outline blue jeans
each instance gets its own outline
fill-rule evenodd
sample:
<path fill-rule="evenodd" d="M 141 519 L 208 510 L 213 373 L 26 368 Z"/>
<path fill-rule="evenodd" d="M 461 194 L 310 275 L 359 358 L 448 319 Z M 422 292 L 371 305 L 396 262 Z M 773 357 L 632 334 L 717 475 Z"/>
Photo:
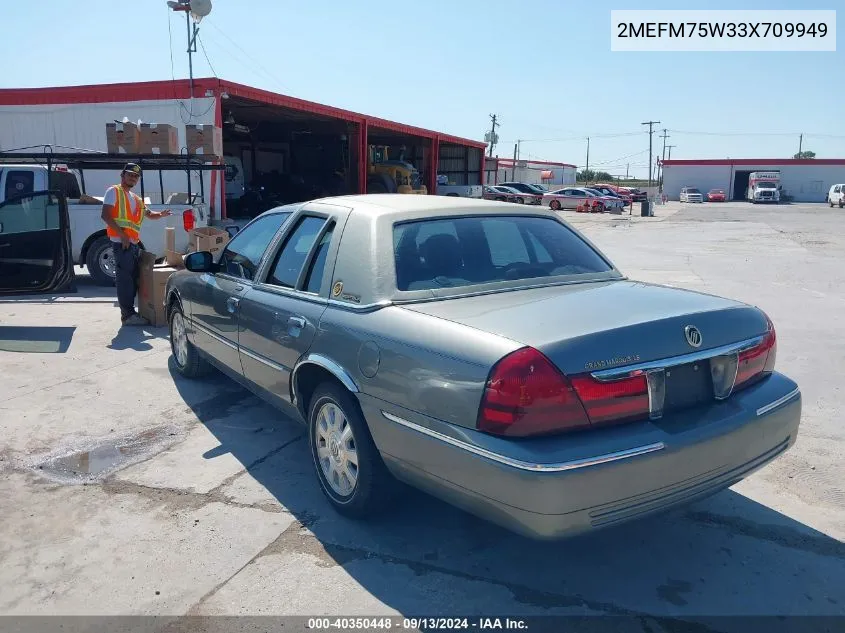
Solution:
<path fill-rule="evenodd" d="M 139 261 L 141 250 L 137 244 L 131 244 L 127 249 L 123 249 L 121 242 L 114 242 L 112 246 L 115 260 L 115 266 L 117 297 L 121 313 L 121 319 L 125 320 L 135 313 L 135 299 L 138 288 Z"/>

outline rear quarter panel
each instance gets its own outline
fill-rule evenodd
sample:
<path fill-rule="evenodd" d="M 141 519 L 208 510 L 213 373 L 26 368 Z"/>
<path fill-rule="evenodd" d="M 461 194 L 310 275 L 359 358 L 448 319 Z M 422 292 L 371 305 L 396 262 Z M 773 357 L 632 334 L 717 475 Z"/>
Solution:
<path fill-rule="evenodd" d="M 393 306 L 367 313 L 363 313 L 331 307 L 324 313 L 317 336 L 311 351 L 329 357 L 346 369 L 362 393 L 388 404 L 456 425 L 474 427 L 484 385 L 493 364 L 507 353 L 521 347 L 519 343 L 466 326 Z"/>

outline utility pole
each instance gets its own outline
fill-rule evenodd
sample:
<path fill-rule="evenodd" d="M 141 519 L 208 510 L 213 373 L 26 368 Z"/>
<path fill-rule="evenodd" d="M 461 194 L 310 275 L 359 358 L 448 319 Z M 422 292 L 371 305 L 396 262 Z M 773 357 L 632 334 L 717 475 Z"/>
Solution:
<path fill-rule="evenodd" d="M 803 142 L 803 133 L 801 133 L 799 139 L 799 145 L 798 158 L 802 158 L 801 157 Z"/>
<path fill-rule="evenodd" d="M 666 129 L 664 127 L 663 131 L 663 135 L 660 137 L 663 138 L 662 160 L 658 169 L 658 179 L 660 190 L 662 193 L 663 182 L 662 161 L 664 161 L 666 157 L 666 140 L 669 136 Z"/>
<path fill-rule="evenodd" d="M 514 146 L 513 162 L 512 175 L 512 180 L 516 182 L 516 172 L 518 156 L 518 141 Z"/>
<path fill-rule="evenodd" d="M 589 158 L 590 142 L 590 138 L 588 135 L 587 139 L 586 157 L 585 180 L 585 185 L 589 185 Z"/>
<path fill-rule="evenodd" d="M 492 158 L 494 146 L 497 144 L 496 128 L 498 124 L 496 114 L 490 114 L 492 125 L 491 130 L 489 134 L 488 141 L 490 146 L 488 156 Z"/>
<path fill-rule="evenodd" d="M 673 145 L 668 145 L 667 148 L 669 151 L 667 160 L 671 160 L 671 151 L 673 147 L 676 147 Z"/>
<path fill-rule="evenodd" d="M 659 121 L 650 121 L 641 123 L 641 125 L 649 125 L 649 166 L 648 187 L 650 188 L 652 185 L 652 174 L 653 152 L 653 126 L 660 123 Z"/>
<path fill-rule="evenodd" d="M 626 175 L 625 177 L 627 181 L 629 178 L 629 171 L 630 163 L 627 163 L 626 166 Z"/>

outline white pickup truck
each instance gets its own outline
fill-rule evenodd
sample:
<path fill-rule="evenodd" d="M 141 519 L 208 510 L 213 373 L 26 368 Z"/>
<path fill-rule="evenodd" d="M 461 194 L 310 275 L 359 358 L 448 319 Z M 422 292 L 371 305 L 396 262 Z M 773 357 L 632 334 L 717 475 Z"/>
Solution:
<path fill-rule="evenodd" d="M 482 198 L 484 193 L 482 185 L 460 185 L 450 184 L 446 175 L 438 175 L 437 180 L 436 195 L 442 195 L 452 197 Z"/>
<path fill-rule="evenodd" d="M 79 266 L 86 266 L 90 275 L 97 284 L 106 286 L 114 284 L 115 272 L 111 244 L 101 217 L 103 191 L 94 197 L 83 194 L 79 182 L 79 176 L 73 171 L 45 167 L 38 164 L 0 164 L 0 203 L 9 199 L 39 191 L 59 190 L 67 197 L 71 234 L 73 263 Z M 168 204 L 154 205 L 145 200 L 152 211 L 171 209 L 173 215 L 159 220 L 143 222 L 140 238 L 144 249 L 163 258 L 165 254 L 165 227 L 175 227 L 175 247 L 180 253 L 187 250 L 189 233 L 193 228 L 208 226 L 209 212 L 206 204 L 184 204 L 173 202 L 181 198 L 187 198 L 187 194 L 173 194 Z"/>

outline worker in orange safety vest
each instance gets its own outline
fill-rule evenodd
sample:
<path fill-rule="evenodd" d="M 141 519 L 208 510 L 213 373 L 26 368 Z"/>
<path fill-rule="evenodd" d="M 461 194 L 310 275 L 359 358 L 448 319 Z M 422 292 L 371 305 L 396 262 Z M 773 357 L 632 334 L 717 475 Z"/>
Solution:
<path fill-rule="evenodd" d="M 135 299 L 137 292 L 140 253 L 141 249 L 139 244 L 141 228 L 144 218 L 159 219 L 173 215 L 169 209 L 159 212 L 150 211 L 140 197 L 131 191 L 140 179 L 141 169 L 137 164 L 127 163 L 121 173 L 121 183 L 107 189 L 104 199 L 101 216 L 107 227 L 107 235 L 111 239 L 115 264 L 115 280 L 122 325 L 145 325 L 149 323 L 135 311 Z"/>

